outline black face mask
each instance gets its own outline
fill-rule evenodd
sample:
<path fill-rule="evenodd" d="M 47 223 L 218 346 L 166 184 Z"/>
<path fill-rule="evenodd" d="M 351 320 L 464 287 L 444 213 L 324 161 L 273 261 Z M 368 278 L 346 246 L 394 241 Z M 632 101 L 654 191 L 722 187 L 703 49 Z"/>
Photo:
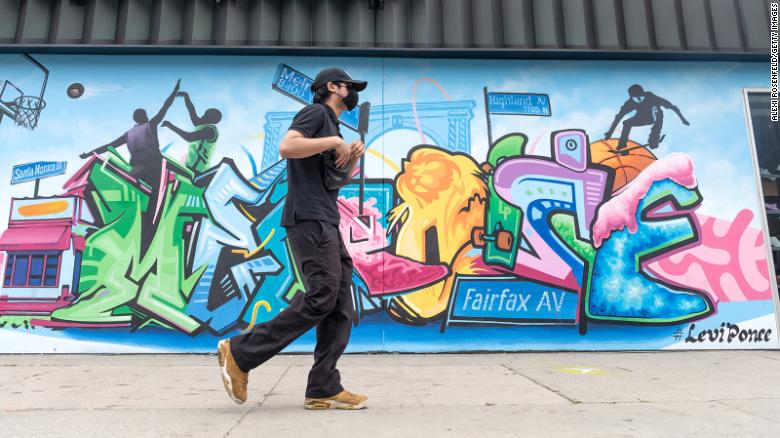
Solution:
<path fill-rule="evenodd" d="M 359 100 L 359 95 L 357 91 L 352 87 L 348 87 L 348 95 L 342 98 L 345 105 L 349 111 L 353 110 L 356 107 Z"/>

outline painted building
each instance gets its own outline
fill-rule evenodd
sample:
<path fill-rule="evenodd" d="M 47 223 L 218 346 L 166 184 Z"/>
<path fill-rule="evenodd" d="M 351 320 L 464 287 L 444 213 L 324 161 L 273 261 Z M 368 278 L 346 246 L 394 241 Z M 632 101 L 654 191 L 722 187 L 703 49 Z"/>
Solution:
<path fill-rule="evenodd" d="M 11 198 L 10 203 L 10 216 L 7 227 L 0 237 L 0 251 L 5 251 L 2 289 L 0 289 L 0 315 L 35 315 L 48 316 L 56 309 L 68 305 L 75 297 L 71 290 L 79 281 L 81 255 L 84 249 L 84 237 L 77 235 L 79 224 L 84 224 L 89 215 L 77 197 Z"/>
<path fill-rule="evenodd" d="M 668 35 L 651 34 L 617 38 L 623 59 L 567 59 L 563 51 L 542 60 L 539 52 L 453 53 L 375 52 L 338 56 L 340 52 L 257 51 L 238 56 L 219 51 L 167 54 L 70 52 L 0 53 L 0 164 L 0 213 L 11 218 L 0 239 L 4 280 L 0 308 L 0 350 L 5 352 L 60 351 L 212 351 L 216 341 L 274 317 L 304 288 L 279 220 L 287 192 L 286 164 L 278 155 L 279 142 L 294 115 L 307 100 L 306 83 L 322 68 L 337 64 L 370 84 L 360 98 L 371 103 L 363 188 L 358 178 L 340 192 L 341 232 L 356 265 L 352 280 L 355 316 L 350 351 L 585 350 L 778 348 L 778 302 L 764 175 L 777 173 L 762 157 L 779 145 L 768 113 L 769 65 L 750 28 L 738 27 L 736 46 L 717 55 L 693 48 L 698 28 L 691 23 L 690 46 L 652 60 L 625 42 L 652 36 L 656 50 Z M 26 198 L 30 188 L 9 184 L 14 166 L 40 159 L 68 162 L 68 173 L 40 180 L 40 196 Z M 151 177 L 126 148 L 128 131 L 147 120 L 163 158 Z M 473 41 L 483 36 L 482 20 L 491 20 L 499 2 L 485 2 L 491 8 L 473 19 Z M 342 132 L 347 142 L 357 138 L 354 113 L 342 116 Z M 225 2 L 213 8 L 229 21 L 245 2 Z M 585 25 L 584 41 L 609 41 L 609 32 Z M 292 352 L 312 349 L 313 332 L 291 346 Z M 208 141 L 188 141 L 188 132 L 209 131 Z M 714 29 L 712 36 L 725 49 L 733 41 Z M 686 24 L 691 12 L 672 8 Z M 551 35 L 539 29 L 536 46 Z M 214 118 L 206 124 L 199 116 L 208 111 Z M 386 2 L 384 12 L 405 2 Z M 599 18 L 606 3 L 594 2 Z M 516 2 L 540 6 L 557 2 Z"/>

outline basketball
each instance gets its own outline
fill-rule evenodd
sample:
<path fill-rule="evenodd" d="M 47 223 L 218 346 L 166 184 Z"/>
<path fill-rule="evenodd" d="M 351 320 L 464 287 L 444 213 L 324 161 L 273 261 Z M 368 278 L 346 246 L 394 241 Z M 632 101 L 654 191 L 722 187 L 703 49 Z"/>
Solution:
<path fill-rule="evenodd" d="M 69 85 L 66 91 L 67 95 L 72 99 L 76 99 L 82 97 L 85 91 L 84 86 L 79 83 L 74 83 Z"/>
<path fill-rule="evenodd" d="M 658 158 L 651 151 L 635 142 L 628 140 L 626 149 L 621 153 L 616 151 L 618 139 L 607 139 L 597 141 L 590 144 L 591 160 L 592 163 L 605 165 L 613 169 L 615 176 L 612 189 L 612 193 L 614 193 L 622 188 L 635 178 L 643 170 Z"/>

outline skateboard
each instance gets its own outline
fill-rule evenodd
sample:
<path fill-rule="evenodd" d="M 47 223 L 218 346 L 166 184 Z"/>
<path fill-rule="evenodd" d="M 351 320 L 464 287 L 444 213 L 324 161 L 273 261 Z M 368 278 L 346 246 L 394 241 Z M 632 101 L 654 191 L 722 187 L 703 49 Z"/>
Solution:
<path fill-rule="evenodd" d="M 628 155 L 630 151 L 642 148 L 648 148 L 648 144 L 645 144 L 619 150 L 615 149 L 612 149 L 609 151 L 617 155 L 619 154 L 624 156 Z M 659 139 L 658 143 L 660 144 L 663 140 L 665 137 L 665 135 L 662 135 Z M 655 147 L 650 147 L 650 149 L 654 149 L 658 147 L 657 146 Z"/>
<path fill-rule="evenodd" d="M 490 148 L 486 162 L 482 164 L 482 169 L 487 176 L 488 198 L 484 227 L 475 227 L 472 231 L 472 241 L 475 247 L 481 247 L 483 252 L 483 258 L 486 263 L 498 265 L 513 269 L 516 259 L 521 232 L 522 212 L 499 197 L 493 186 L 493 171 L 503 159 L 523 155 L 528 138 L 522 134 L 510 134 L 499 139 Z"/>

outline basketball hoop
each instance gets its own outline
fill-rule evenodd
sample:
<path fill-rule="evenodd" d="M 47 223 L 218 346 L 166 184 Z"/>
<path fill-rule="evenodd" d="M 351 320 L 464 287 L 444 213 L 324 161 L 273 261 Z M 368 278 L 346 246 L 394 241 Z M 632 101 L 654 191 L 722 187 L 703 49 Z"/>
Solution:
<path fill-rule="evenodd" d="M 15 121 L 17 125 L 30 129 L 36 129 L 41 111 L 45 108 L 46 104 L 41 97 L 22 95 L 14 100 L 14 104 L 16 108 L 16 114 Z"/>

